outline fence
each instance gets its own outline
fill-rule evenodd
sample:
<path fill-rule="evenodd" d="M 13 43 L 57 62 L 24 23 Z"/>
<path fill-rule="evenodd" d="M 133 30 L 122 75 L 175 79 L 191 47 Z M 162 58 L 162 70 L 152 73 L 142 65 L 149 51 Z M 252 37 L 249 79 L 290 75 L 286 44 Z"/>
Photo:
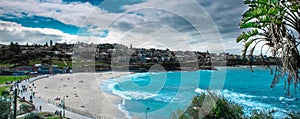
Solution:
<path fill-rule="evenodd" d="M 68 111 L 76 113 L 87 117 L 99 119 L 116 119 L 114 118 L 102 115 L 97 114 L 93 114 L 89 112 L 77 109 L 71 107 L 65 106 L 65 110 L 69 110 Z M 50 103 L 58 107 L 63 108 L 61 104 L 52 100 L 49 100 L 48 98 L 48 103 Z"/>

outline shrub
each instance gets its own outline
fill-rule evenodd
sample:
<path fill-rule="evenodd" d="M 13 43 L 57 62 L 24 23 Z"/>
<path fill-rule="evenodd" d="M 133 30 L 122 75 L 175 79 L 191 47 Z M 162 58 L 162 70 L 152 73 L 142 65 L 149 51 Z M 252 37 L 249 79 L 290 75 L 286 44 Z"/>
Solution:
<path fill-rule="evenodd" d="M 5 119 L 9 117 L 7 116 L 9 116 L 11 111 L 10 107 L 11 105 L 9 101 L 8 101 L 4 98 L 0 97 L 0 119 Z"/>
<path fill-rule="evenodd" d="M 256 110 L 253 110 L 251 116 L 248 118 L 253 119 L 273 119 L 272 113 L 273 115 L 274 111 L 265 112 Z"/>
<path fill-rule="evenodd" d="M 5 90 L 6 91 L 1 92 L 1 96 L 6 97 L 8 97 L 10 94 L 10 92 Z"/>
<path fill-rule="evenodd" d="M 290 116 L 291 119 L 300 119 L 300 111 L 296 112 L 294 111 L 289 113 L 286 115 Z"/>
<path fill-rule="evenodd" d="M 39 115 L 38 113 L 31 113 L 27 115 L 26 115 L 24 119 L 42 119 Z"/>
<path fill-rule="evenodd" d="M 198 119 L 202 118 L 207 119 L 237 119 L 271 119 L 276 118 L 272 116 L 278 111 L 273 110 L 269 111 L 265 111 L 253 110 L 251 115 L 249 116 L 244 116 L 243 113 L 242 107 L 236 104 L 225 99 L 224 97 L 216 95 L 217 94 L 213 93 L 209 92 L 206 94 L 200 94 L 200 95 L 193 98 L 192 104 L 188 107 L 186 111 L 181 111 L 180 108 L 177 112 L 173 112 L 171 116 L 172 119 Z M 300 119 L 300 111 L 293 111 L 291 112 L 284 112 L 286 115 L 286 117 L 281 117 L 279 118 Z"/>
<path fill-rule="evenodd" d="M 31 111 L 34 110 L 34 107 L 30 105 L 26 104 L 21 104 L 20 106 L 20 110 L 25 112 L 26 113 Z"/>
<path fill-rule="evenodd" d="M 208 119 L 215 118 L 242 118 L 243 116 L 243 114 L 242 107 L 241 107 L 234 103 L 227 101 L 224 97 L 220 97 L 214 93 L 209 92 L 206 94 L 201 94 L 198 96 L 194 97 L 194 98 L 191 105 L 188 108 L 179 118 L 182 119 L 191 118 L 195 119 L 204 118 L 210 118 Z"/>

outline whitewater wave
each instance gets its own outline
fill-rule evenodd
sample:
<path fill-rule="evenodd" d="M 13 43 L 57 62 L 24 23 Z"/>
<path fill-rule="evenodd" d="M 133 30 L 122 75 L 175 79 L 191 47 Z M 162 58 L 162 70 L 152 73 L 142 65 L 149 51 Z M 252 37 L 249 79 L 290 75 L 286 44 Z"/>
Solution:
<path fill-rule="evenodd" d="M 150 75 L 150 72 L 146 72 L 144 73 L 139 73 L 133 74 L 126 76 L 126 77 L 130 79 L 131 78 L 138 78 L 148 76 Z"/>
<path fill-rule="evenodd" d="M 134 91 L 125 91 L 113 90 L 113 93 L 118 95 L 128 100 L 144 100 L 155 97 L 156 96 L 158 95 L 156 94 L 144 92 Z"/>
<path fill-rule="evenodd" d="M 119 110 L 125 114 L 125 116 L 127 119 L 130 118 L 128 110 L 127 112 L 125 108 L 123 105 L 125 105 L 125 101 L 127 100 L 123 99 L 122 101 L 123 102 L 117 105 L 117 106 Z"/>
<path fill-rule="evenodd" d="M 127 100 L 149 100 L 163 102 L 167 103 L 173 101 L 173 96 L 165 94 L 161 94 L 145 92 L 135 91 L 125 91 L 115 90 L 115 88 L 112 92 L 112 93 L 122 97 L 123 98 Z"/>
<path fill-rule="evenodd" d="M 282 101 L 294 101 L 298 99 L 296 98 L 289 98 L 283 97 L 279 97 L 279 100 Z"/>
<path fill-rule="evenodd" d="M 198 88 L 197 87 L 194 91 L 199 94 L 203 94 L 201 93 L 207 94 L 207 91 L 203 89 Z"/>
<path fill-rule="evenodd" d="M 140 73 L 128 75 L 120 76 L 121 77 L 106 80 L 102 80 L 102 83 L 101 81 L 100 86 L 103 88 L 100 88 L 105 90 L 103 91 L 109 92 L 113 92 L 114 87 L 118 84 L 118 83 L 132 80 L 137 81 L 140 79 L 142 80 L 142 79 L 138 77 L 144 77 L 149 75 L 148 71 L 147 73 Z"/>

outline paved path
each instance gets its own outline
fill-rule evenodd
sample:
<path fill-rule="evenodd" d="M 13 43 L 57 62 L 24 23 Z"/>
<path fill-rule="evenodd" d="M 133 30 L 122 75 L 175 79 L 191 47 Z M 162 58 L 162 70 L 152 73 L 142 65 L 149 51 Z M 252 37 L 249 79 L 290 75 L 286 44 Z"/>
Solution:
<path fill-rule="evenodd" d="M 36 107 L 35 113 L 36 112 L 40 111 L 39 108 L 40 104 L 42 107 L 42 111 L 45 112 L 53 112 L 53 113 L 57 110 L 62 110 L 62 108 L 60 108 L 54 105 L 50 104 L 46 101 L 43 100 L 36 97 L 33 98 L 33 103 Z M 41 75 L 43 76 L 34 77 L 29 79 L 29 81 L 23 81 L 19 84 L 19 88 L 21 88 L 23 84 L 24 85 L 28 88 L 28 91 L 26 92 L 21 93 L 23 94 L 19 93 L 20 98 L 21 97 L 25 97 L 26 100 L 28 100 L 30 99 L 30 95 L 32 95 L 31 92 L 28 87 L 29 85 L 33 85 L 30 83 L 32 82 L 39 79 L 44 78 L 50 76 L 48 75 Z M 65 116 L 68 117 L 70 117 L 72 119 L 89 119 L 91 118 L 82 115 L 71 112 L 66 110 L 65 112 Z M 18 118 L 20 117 L 24 117 L 26 114 L 22 115 L 19 115 Z"/>

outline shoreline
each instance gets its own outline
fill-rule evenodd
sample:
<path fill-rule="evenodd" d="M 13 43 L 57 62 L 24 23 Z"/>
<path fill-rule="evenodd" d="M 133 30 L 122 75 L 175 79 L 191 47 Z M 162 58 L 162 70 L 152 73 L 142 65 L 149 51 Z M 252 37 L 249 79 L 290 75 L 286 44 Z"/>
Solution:
<path fill-rule="evenodd" d="M 59 74 L 45 78 L 40 79 L 33 82 L 36 87 L 33 91 L 37 94 L 34 96 L 45 100 L 52 101 L 56 103 L 61 103 L 65 97 L 66 107 L 70 107 L 77 110 L 84 112 L 88 112 L 92 114 L 97 117 L 120 118 L 126 118 L 127 114 L 118 108 L 118 104 L 124 99 L 117 95 L 107 92 L 103 91 L 100 86 L 100 85 L 103 80 L 107 80 L 115 78 L 126 75 L 132 74 L 132 72 L 114 72 L 110 71 L 108 72 L 99 72 L 87 73 L 81 72 L 83 73 L 63 74 Z"/>
<path fill-rule="evenodd" d="M 77 86 L 78 93 L 81 98 L 78 102 L 75 108 L 85 111 L 98 114 L 100 115 L 118 118 L 127 118 L 128 116 L 126 112 L 128 111 L 121 109 L 119 104 L 122 104 L 124 98 L 120 96 L 101 88 L 101 85 L 102 81 L 106 80 L 110 80 L 118 78 L 122 76 L 130 75 L 136 73 L 140 73 L 138 72 L 110 71 L 104 71 L 106 72 L 101 72 L 85 73 L 85 72 L 70 74 L 59 74 L 38 80 L 43 82 L 44 81 L 42 80 L 55 78 L 58 76 L 63 78 L 63 81 L 68 81 L 68 78 L 70 78 L 70 81 L 73 81 L 74 86 Z M 91 93 L 90 91 L 95 92 L 96 89 L 98 93 L 102 93 L 97 96 L 90 99 L 91 97 L 96 95 Z M 102 99 L 103 97 L 107 100 L 106 101 L 99 98 L 99 95 L 102 95 Z M 89 103 L 91 102 L 95 102 L 99 101 L 99 99 L 101 104 Z M 186 72 L 184 71 L 165 71 L 168 72 Z M 55 84 L 59 83 L 60 79 L 58 78 L 57 78 Z M 82 109 L 81 105 L 85 105 L 86 110 Z M 41 91 L 37 92 L 37 96 L 41 95 Z M 69 101 L 66 98 L 66 105 L 68 106 Z M 39 86 L 37 83 L 37 85 L 38 90 L 39 89 L 44 87 Z M 65 87 L 69 87 L 70 85 L 69 84 Z M 63 86 L 65 84 L 59 84 Z M 61 88 L 60 86 L 61 90 L 59 91 L 62 91 L 62 86 Z M 83 98 L 89 98 L 87 99 L 81 99 Z M 98 109 L 100 105 L 101 109 Z M 145 73 L 146 72 L 139 72 L 141 73 Z M 105 110 L 101 110 L 103 109 L 103 106 Z M 107 105 L 110 104 L 110 106 Z M 201 70 L 196 70 L 199 71 Z M 87 79 L 92 79 L 90 80 Z M 96 81 L 97 83 L 94 82 Z M 48 99 L 43 99 L 46 100 Z M 71 107 L 73 106 L 72 104 Z"/>

